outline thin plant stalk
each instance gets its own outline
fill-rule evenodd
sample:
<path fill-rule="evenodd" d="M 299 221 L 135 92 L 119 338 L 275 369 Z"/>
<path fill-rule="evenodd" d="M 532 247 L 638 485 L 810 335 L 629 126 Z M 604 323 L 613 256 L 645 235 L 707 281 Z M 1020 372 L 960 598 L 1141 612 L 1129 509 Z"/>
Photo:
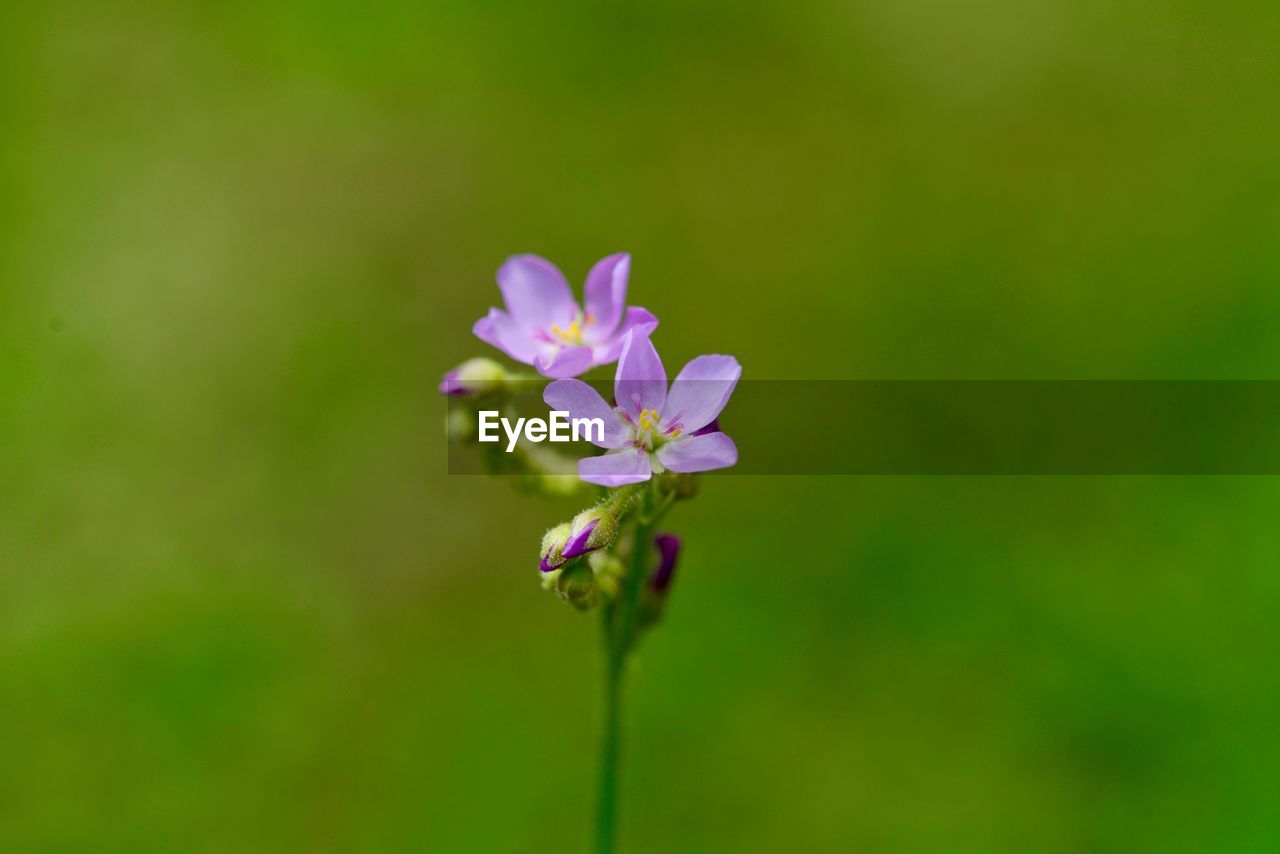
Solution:
<path fill-rule="evenodd" d="M 599 854 L 612 854 L 616 845 L 618 805 L 617 795 L 620 766 L 622 733 L 622 688 L 629 659 L 635 640 L 640 594 L 647 577 L 655 523 L 653 491 L 647 488 L 641 498 L 642 503 L 636 518 L 630 568 L 625 577 L 620 597 L 614 605 L 603 609 L 603 628 L 606 666 L 604 699 L 605 703 L 604 731 L 601 752 L 595 851 Z"/>

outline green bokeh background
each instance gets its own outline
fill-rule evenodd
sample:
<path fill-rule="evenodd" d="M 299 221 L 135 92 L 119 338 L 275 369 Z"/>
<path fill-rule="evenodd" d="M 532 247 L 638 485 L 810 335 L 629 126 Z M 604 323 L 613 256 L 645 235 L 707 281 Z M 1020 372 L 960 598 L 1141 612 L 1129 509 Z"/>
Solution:
<path fill-rule="evenodd" d="M 586 844 L 599 717 L 596 624 L 539 591 L 533 569 L 540 532 L 578 508 L 524 497 L 502 482 L 446 475 L 438 375 L 483 348 L 468 328 L 498 297 L 491 276 L 505 255 L 532 250 L 557 261 L 575 283 L 606 252 L 633 252 L 632 297 L 662 317 L 661 347 L 670 365 L 702 352 L 736 353 L 751 378 L 1273 378 L 1280 374 L 1280 51 L 1280 9 L 1267 3 L 898 0 L 678 3 L 16 2 L 0 12 L 0 849 L 16 851 L 580 851 Z M 714 478 L 668 521 L 687 541 L 668 620 L 645 644 L 632 697 L 623 835 L 628 851 L 1259 851 L 1280 848 L 1278 485 L 1273 478 Z"/>

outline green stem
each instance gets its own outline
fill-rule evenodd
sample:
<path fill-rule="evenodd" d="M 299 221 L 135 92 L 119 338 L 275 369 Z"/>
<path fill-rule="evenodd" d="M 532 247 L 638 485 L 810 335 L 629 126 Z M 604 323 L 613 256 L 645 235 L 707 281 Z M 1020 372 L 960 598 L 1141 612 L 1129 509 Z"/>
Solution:
<path fill-rule="evenodd" d="M 655 519 L 651 518 L 652 493 L 646 489 L 636 520 L 632 552 L 632 564 L 626 576 L 618 601 L 603 610 L 603 629 L 606 656 L 604 733 L 601 754 L 596 842 L 596 854 L 613 854 L 616 840 L 617 816 L 617 795 L 621 748 L 621 712 L 622 686 L 630 653 L 634 645 L 640 593 L 648 574 L 648 563 Z"/>
<path fill-rule="evenodd" d="M 604 732 L 601 751 L 596 838 L 596 851 L 600 854 L 611 854 L 614 848 L 616 832 L 617 802 L 617 788 L 620 752 L 621 730 L 620 712 L 621 668 L 616 665 L 609 632 L 606 624 L 606 639 L 605 709 Z"/>

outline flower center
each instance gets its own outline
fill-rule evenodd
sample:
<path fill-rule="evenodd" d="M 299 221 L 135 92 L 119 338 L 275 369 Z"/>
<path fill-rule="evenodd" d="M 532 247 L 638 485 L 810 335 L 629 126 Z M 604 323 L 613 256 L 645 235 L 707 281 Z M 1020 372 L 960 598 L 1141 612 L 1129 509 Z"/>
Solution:
<path fill-rule="evenodd" d="M 642 447 L 651 452 L 666 442 L 679 436 L 682 428 L 678 421 L 678 417 L 673 419 L 665 431 L 660 429 L 661 414 L 653 409 L 643 409 L 635 422 L 636 446 Z"/>
<path fill-rule="evenodd" d="M 660 416 L 658 412 L 650 409 L 643 409 L 639 416 L 638 425 L 638 431 L 650 430 L 657 427 Z"/>
<path fill-rule="evenodd" d="M 581 314 L 577 314 L 571 322 L 563 327 L 558 324 L 552 324 L 549 330 L 551 337 L 559 343 L 565 346 L 580 346 L 584 345 L 583 336 L 583 330 L 593 322 L 593 318 L 588 314 L 584 319 Z"/>

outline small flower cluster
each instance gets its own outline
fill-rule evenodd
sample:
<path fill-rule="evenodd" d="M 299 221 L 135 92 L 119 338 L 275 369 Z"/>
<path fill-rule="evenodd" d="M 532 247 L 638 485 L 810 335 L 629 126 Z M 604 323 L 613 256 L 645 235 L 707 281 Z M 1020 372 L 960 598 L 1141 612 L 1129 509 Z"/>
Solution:
<path fill-rule="evenodd" d="M 554 264 L 527 254 L 510 258 L 497 272 L 505 309 L 493 308 L 473 326 L 475 335 L 551 382 L 483 358 L 469 360 L 444 376 L 439 390 L 451 398 L 448 426 L 451 439 L 478 438 L 483 460 L 491 472 L 516 474 L 527 488 L 564 496 L 592 486 L 601 492 L 595 504 L 545 532 L 537 560 L 542 586 L 580 611 L 600 606 L 604 644 L 606 706 L 597 819 L 597 851 L 614 850 L 622 688 L 630 656 L 643 632 L 659 621 L 672 585 L 681 549 L 681 539 L 656 528 L 674 502 L 695 496 L 697 473 L 736 465 L 739 453 L 733 441 L 719 429 L 719 419 L 742 373 L 736 358 L 724 355 L 701 355 L 684 366 L 671 383 L 651 339 L 659 320 L 644 308 L 625 306 L 631 258 L 621 253 L 598 261 L 587 277 L 582 305 L 575 301 L 566 280 Z M 565 458 L 525 431 L 525 441 L 517 441 L 518 428 L 510 432 L 508 448 L 502 449 L 479 430 L 479 413 L 507 422 L 515 404 L 535 383 L 543 402 L 555 412 L 603 425 L 586 437 L 605 452 L 577 460 Z M 611 400 L 577 377 L 594 368 L 616 362 Z"/>
<path fill-rule="evenodd" d="M 549 449 L 523 443 L 513 455 L 490 454 L 486 459 L 491 471 L 518 474 L 525 485 L 547 493 L 568 494 L 589 483 L 605 490 L 598 503 L 545 532 L 538 565 L 544 587 L 583 611 L 603 602 L 607 607 L 606 626 L 628 650 L 638 630 L 655 621 L 670 588 L 680 550 L 680 539 L 653 529 L 674 501 L 694 495 L 693 474 L 735 465 L 738 453 L 734 442 L 720 430 L 718 420 L 742 372 L 737 360 L 727 355 L 701 355 L 684 366 L 671 383 L 651 338 L 659 322 L 647 309 L 626 305 L 631 257 L 617 253 L 598 262 L 588 274 L 581 306 L 574 298 L 566 279 L 552 263 L 531 254 L 512 257 L 496 274 L 505 309 L 493 308 L 473 326 L 475 336 L 551 380 L 542 390 L 542 399 L 552 410 L 567 411 L 571 418 L 602 419 L 604 434 L 590 438 L 604 453 L 572 462 Z M 450 434 L 459 439 L 470 436 L 470 414 L 482 408 L 506 410 L 535 377 L 507 369 L 493 360 L 476 357 L 444 375 L 439 391 L 475 406 L 451 412 Z M 616 363 L 611 401 L 578 377 L 592 368 Z"/>

